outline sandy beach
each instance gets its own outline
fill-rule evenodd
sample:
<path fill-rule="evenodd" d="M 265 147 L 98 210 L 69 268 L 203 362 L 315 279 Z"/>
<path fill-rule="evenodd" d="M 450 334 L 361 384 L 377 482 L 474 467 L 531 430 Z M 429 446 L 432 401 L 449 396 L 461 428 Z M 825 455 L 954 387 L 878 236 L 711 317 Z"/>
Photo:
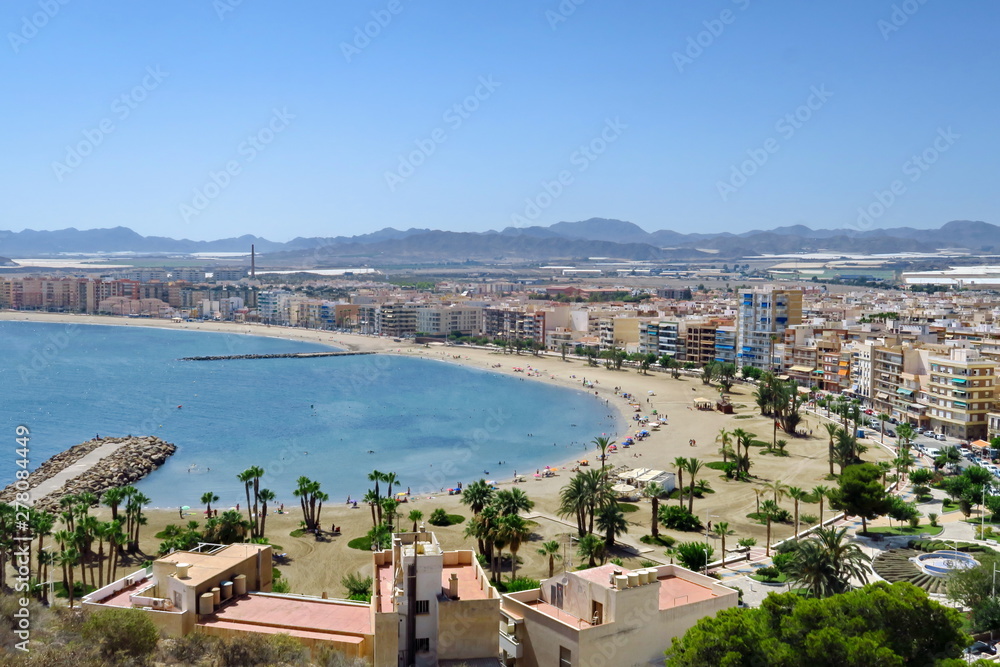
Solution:
<path fill-rule="evenodd" d="M 647 376 L 632 368 L 616 371 L 554 356 L 517 355 L 464 347 L 424 346 L 373 337 L 321 331 L 248 324 L 172 321 L 61 314 L 2 312 L 0 320 L 139 326 L 258 335 L 320 343 L 348 349 L 405 355 L 490 370 L 584 391 L 583 378 L 595 386 L 585 389 L 606 400 L 610 412 L 619 415 L 618 439 L 637 430 L 632 419 L 636 412 L 614 387 L 635 396 L 644 416 L 655 410 L 670 422 L 633 447 L 611 455 L 607 465 L 675 470 L 675 457 L 696 457 L 703 462 L 722 461 L 716 437 L 721 430 L 743 429 L 757 434 L 761 440 L 771 440 L 771 421 L 758 415 L 751 385 L 737 384 L 729 395 L 736 414 L 693 410 L 693 398 L 716 398 L 718 389 L 704 385 L 698 377 L 671 378 L 668 373 L 650 372 Z M 734 547 L 737 539 L 753 535 L 762 545 L 766 528 L 745 516 L 756 509 L 757 493 L 765 483 L 775 480 L 807 490 L 827 482 L 827 437 L 817 416 L 808 414 L 801 428 L 815 435 L 788 439 L 788 457 L 765 455 L 757 447 L 751 451 L 753 483 L 726 481 L 718 470 L 704 468 L 698 478 L 708 480 L 713 491 L 694 501 L 694 511 L 704 522 L 728 521 L 733 532 L 726 545 Z M 267 536 L 289 555 L 290 564 L 282 569 L 296 593 L 342 595 L 340 577 L 350 569 L 369 570 L 370 554 L 347 548 L 347 540 L 363 535 L 372 525 L 368 506 L 350 509 L 338 489 L 325 489 L 332 500 L 323 510 L 323 527 L 340 526 L 340 536 L 290 537 L 301 519 L 296 505 L 290 513 L 268 516 Z M 537 505 L 529 516 L 536 524 L 532 541 L 521 548 L 519 573 L 535 578 L 547 576 L 548 559 L 535 553 L 541 541 L 556 539 L 566 545 L 566 559 L 579 564 L 567 537 L 575 532 L 575 524 L 557 519 L 558 493 L 572 474 L 565 466 L 587 457 L 592 465 L 600 465 L 592 448 L 567 461 L 554 460 L 549 464 L 560 469 L 551 477 L 536 479 L 533 470 L 518 471 L 527 480 L 519 485 Z M 640 545 L 637 538 L 650 532 L 650 501 L 640 500 L 637 511 L 627 514 L 630 531 L 621 541 L 627 549 L 618 554 L 631 566 L 644 559 L 669 562 L 662 549 Z M 436 507 L 468 517 L 470 513 L 455 496 L 422 496 L 400 506 L 403 527 L 413 526 L 405 519 L 411 510 L 420 510 L 426 519 Z M 152 536 L 169 523 L 181 523 L 178 509 L 151 511 L 141 547 L 151 555 L 160 542 Z M 445 548 L 473 548 L 475 543 L 463 537 L 464 525 L 433 528 Z M 892 460 L 891 452 L 867 440 L 867 460 Z M 784 524 L 772 526 L 772 541 L 788 537 L 794 529 Z M 705 541 L 705 535 L 661 531 L 683 541 Z M 193 508 L 182 521 L 202 518 L 195 499 L 183 501 Z M 818 514 L 818 505 L 801 504 L 802 514 Z M 392 469 L 391 460 L 379 460 L 372 463 L 383 471 Z M 484 454 L 484 464 L 497 460 L 498 453 Z M 778 504 L 790 510 L 793 504 L 787 497 Z M 496 478 L 501 486 L 513 484 L 511 479 Z M 719 556 L 719 539 L 709 538 Z M 233 486 L 239 485 L 233 469 Z M 90 434 L 80 434 L 81 442 Z"/>

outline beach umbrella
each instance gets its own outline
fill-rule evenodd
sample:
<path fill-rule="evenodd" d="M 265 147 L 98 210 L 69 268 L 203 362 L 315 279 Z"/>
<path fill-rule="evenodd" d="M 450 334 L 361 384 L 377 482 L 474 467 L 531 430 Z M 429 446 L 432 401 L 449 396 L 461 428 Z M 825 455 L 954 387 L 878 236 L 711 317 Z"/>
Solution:
<path fill-rule="evenodd" d="M 611 491 L 619 495 L 625 495 L 633 493 L 636 491 L 636 487 L 628 484 L 616 484 L 611 487 Z"/>
<path fill-rule="evenodd" d="M 180 508 L 182 510 L 189 510 L 191 509 L 190 506 L 185 505 Z"/>

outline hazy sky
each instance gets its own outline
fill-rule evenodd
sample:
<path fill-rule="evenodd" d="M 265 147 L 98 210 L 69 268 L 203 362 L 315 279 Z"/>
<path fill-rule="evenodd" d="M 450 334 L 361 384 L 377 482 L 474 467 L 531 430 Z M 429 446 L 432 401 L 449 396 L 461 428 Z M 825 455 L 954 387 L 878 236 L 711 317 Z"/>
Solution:
<path fill-rule="evenodd" d="M 251 233 L 277 240 L 363 233 L 389 226 L 473 231 L 603 217 L 630 220 L 648 230 L 735 231 L 795 224 L 817 227 L 935 227 L 954 218 L 998 222 L 998 6 L 986 0 L 697 1 L 513 0 L 492 2 L 191 0 L 152 3 L 105 0 L 5 0 L 0 14 L 5 35 L 0 62 L 4 91 L 0 140 L 0 229 L 128 226 L 143 234 L 208 239 Z"/>

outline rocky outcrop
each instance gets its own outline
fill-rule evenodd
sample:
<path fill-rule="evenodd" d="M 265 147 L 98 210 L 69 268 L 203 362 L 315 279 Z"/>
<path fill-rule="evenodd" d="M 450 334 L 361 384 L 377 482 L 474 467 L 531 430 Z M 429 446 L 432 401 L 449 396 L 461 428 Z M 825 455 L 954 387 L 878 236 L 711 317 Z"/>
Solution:
<path fill-rule="evenodd" d="M 61 472 L 101 446 L 120 444 L 117 449 L 71 479 L 57 489 L 47 492 L 42 497 L 32 494 L 34 508 L 53 512 L 62 496 L 87 492 L 98 495 L 110 488 L 124 486 L 140 480 L 164 463 L 176 450 L 176 446 L 152 436 L 138 437 L 130 436 L 125 438 L 107 438 L 91 440 L 73 447 L 52 457 L 39 466 L 28 478 L 28 489 L 33 489 Z M 12 502 L 18 490 L 13 483 L 0 492 L 0 502 Z"/>

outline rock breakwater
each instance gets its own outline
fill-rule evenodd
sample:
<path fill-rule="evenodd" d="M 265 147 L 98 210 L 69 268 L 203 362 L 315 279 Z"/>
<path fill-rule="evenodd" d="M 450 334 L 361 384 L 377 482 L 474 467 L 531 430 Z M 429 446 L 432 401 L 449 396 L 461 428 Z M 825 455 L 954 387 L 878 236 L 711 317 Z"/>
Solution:
<path fill-rule="evenodd" d="M 338 351 L 334 352 L 285 353 L 267 354 L 224 355 L 218 356 L 205 356 L 185 357 L 180 359 L 184 361 L 203 361 L 236 360 L 274 359 L 285 358 L 307 358 L 362 355 L 371 354 L 375 354 L 375 351 Z"/>
<path fill-rule="evenodd" d="M 124 486 L 140 480 L 164 463 L 176 450 L 176 446 L 152 436 L 131 436 L 124 438 L 111 438 L 93 439 L 72 447 L 48 459 L 29 475 L 27 482 L 33 505 L 37 510 L 50 511 L 58 508 L 59 500 L 65 495 L 89 492 L 98 495 L 110 488 Z M 108 446 L 110 452 L 76 475 L 65 480 L 55 488 L 46 483 L 96 450 Z M 0 491 L 0 502 L 12 503 L 18 490 L 13 483 Z"/>

